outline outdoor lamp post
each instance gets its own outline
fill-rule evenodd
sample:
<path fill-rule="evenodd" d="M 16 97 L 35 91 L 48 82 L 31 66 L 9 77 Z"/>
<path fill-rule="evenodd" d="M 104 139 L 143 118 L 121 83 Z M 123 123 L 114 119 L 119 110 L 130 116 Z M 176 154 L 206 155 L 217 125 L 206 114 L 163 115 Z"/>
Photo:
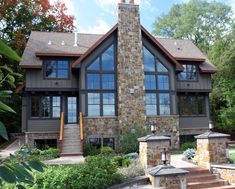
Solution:
<path fill-rule="evenodd" d="M 168 153 L 165 148 L 164 148 L 162 152 L 161 153 L 161 160 L 165 166 L 166 164 L 167 166 L 167 153 Z"/>
<path fill-rule="evenodd" d="M 208 122 L 209 126 L 209 130 L 211 131 L 214 127 L 213 122 L 211 121 Z"/>
<path fill-rule="evenodd" d="M 151 125 L 151 131 L 154 135 L 156 132 L 156 128 L 157 130 L 156 125 Z"/>

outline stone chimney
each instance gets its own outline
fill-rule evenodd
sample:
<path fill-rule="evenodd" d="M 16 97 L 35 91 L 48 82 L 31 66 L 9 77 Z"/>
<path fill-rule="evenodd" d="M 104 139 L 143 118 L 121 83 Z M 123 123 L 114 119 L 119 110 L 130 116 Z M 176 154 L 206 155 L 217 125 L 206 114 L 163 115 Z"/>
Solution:
<path fill-rule="evenodd" d="M 131 125 L 136 123 L 145 122 L 145 100 L 144 77 L 143 54 L 142 49 L 142 41 L 140 20 L 139 9 L 139 5 L 135 5 L 134 0 L 129 0 L 129 4 L 125 0 L 121 0 L 118 6 L 118 29 L 117 60 L 118 90 L 118 116 L 119 122 L 122 127 L 126 128 L 127 125 Z"/>

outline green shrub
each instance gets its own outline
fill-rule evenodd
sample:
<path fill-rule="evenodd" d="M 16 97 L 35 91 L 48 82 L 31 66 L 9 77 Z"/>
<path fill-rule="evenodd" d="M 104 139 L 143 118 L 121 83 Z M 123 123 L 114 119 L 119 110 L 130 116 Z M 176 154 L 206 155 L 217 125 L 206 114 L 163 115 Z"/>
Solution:
<path fill-rule="evenodd" d="M 59 157 L 60 153 L 59 149 L 55 148 L 49 148 L 45 150 L 44 151 L 44 155 L 49 156 L 55 158 Z"/>
<path fill-rule="evenodd" d="M 131 158 L 122 156 L 114 156 L 112 159 L 115 164 L 119 167 L 129 166 L 131 162 Z"/>
<path fill-rule="evenodd" d="M 58 166 L 51 166 L 46 169 L 44 173 L 36 175 L 36 185 L 31 189 L 62 189 L 66 188 L 71 189 L 104 189 L 115 184 L 122 182 L 123 178 L 121 174 L 117 173 L 117 166 L 113 163 L 112 158 L 105 157 L 101 156 L 94 156 L 86 158 L 85 164 L 76 165 Z"/>
<path fill-rule="evenodd" d="M 92 156 L 99 155 L 101 153 L 100 150 L 101 149 L 96 149 L 98 148 L 89 143 L 86 143 L 84 146 L 84 156 Z"/>
<path fill-rule="evenodd" d="M 181 145 L 181 149 L 183 150 L 192 149 L 196 149 L 196 141 L 192 142 L 186 142 L 182 144 Z"/>
<path fill-rule="evenodd" d="M 195 154 L 196 154 L 196 150 L 194 149 L 186 149 L 188 150 L 184 151 L 183 155 L 188 159 L 190 159 L 194 158 Z"/>
<path fill-rule="evenodd" d="M 126 126 L 129 128 L 126 132 L 122 134 L 120 141 L 120 144 L 117 150 L 115 150 L 119 153 L 123 153 L 125 154 L 133 152 L 138 152 L 139 150 L 139 143 L 137 139 L 144 136 L 148 134 L 148 132 L 144 125 L 145 124 L 137 123 L 135 124 L 130 126 Z"/>
<path fill-rule="evenodd" d="M 144 169 L 140 163 L 139 160 L 135 159 L 134 161 L 133 158 L 130 162 L 129 166 L 119 168 L 118 171 L 119 174 L 123 175 L 124 179 L 128 179 L 133 178 L 135 177 L 144 175 L 145 173 Z"/>
<path fill-rule="evenodd" d="M 107 147 L 102 147 L 100 151 L 102 155 L 103 154 L 107 154 L 105 155 L 112 154 L 114 152 L 112 148 L 110 147 L 109 147 L 105 146 Z"/>
<path fill-rule="evenodd" d="M 229 160 L 233 163 L 235 163 L 235 153 L 230 153 L 229 156 Z"/>
<path fill-rule="evenodd" d="M 32 148 L 32 150 L 31 148 L 29 152 L 30 154 L 31 155 L 40 155 L 41 151 L 40 149 L 36 148 Z"/>

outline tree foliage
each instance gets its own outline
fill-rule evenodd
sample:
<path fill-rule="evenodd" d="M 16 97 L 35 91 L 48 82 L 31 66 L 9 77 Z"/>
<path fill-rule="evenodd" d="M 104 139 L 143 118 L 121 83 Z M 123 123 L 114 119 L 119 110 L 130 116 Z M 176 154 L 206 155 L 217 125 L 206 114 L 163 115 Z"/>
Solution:
<path fill-rule="evenodd" d="M 179 38 L 184 39 L 189 39 L 193 41 L 199 48 L 205 52 L 208 52 L 210 46 L 220 39 L 227 35 L 231 30 L 232 17 L 232 13 L 231 8 L 223 3 L 218 2 L 214 1 L 213 2 L 209 2 L 205 0 L 191 0 L 187 3 L 173 5 L 171 9 L 168 14 L 158 17 L 154 25 L 153 34 L 162 36 L 167 37 Z"/>
<path fill-rule="evenodd" d="M 210 100 L 211 110 L 213 120 L 216 122 L 216 127 L 225 131 L 235 131 L 235 77 L 235 26 L 232 14 L 231 7 L 222 3 L 214 1 L 210 2 L 203 0 L 190 0 L 188 3 L 176 4 L 172 7 L 168 14 L 161 16 L 155 21 L 153 34 L 169 37 L 192 40 L 202 51 L 208 55 L 210 59 L 218 68 L 218 73 L 212 76 L 213 88 Z"/>
<path fill-rule="evenodd" d="M 23 51 L 30 33 L 32 30 L 39 31 L 50 31 L 71 32 L 74 28 L 74 17 L 67 14 L 67 8 L 63 2 L 59 1 L 55 2 L 52 6 L 48 0 L 0 0 L 0 32 L 1 38 L 6 40 L 9 45 L 19 54 L 22 54 Z"/>

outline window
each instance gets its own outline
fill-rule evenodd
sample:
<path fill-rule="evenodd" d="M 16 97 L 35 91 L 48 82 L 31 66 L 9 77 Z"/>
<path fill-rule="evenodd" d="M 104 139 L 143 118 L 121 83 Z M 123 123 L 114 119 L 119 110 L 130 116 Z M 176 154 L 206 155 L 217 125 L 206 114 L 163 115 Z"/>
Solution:
<path fill-rule="evenodd" d="M 98 137 L 94 138 L 89 138 L 88 141 L 90 144 L 98 149 L 102 147 L 103 147 L 107 146 L 113 148 L 114 150 L 115 146 L 115 139 L 113 138 L 105 138 Z"/>
<path fill-rule="evenodd" d="M 32 96 L 31 99 L 31 117 L 36 118 L 58 118 L 60 117 L 61 107 L 61 97 L 59 96 Z"/>
<path fill-rule="evenodd" d="M 205 100 L 205 96 L 201 94 L 187 93 L 189 94 L 182 93 L 178 95 L 179 101 L 179 114 L 185 116 L 201 116 L 206 115 L 206 109 L 205 104 L 206 106 Z"/>
<path fill-rule="evenodd" d="M 57 148 L 57 139 L 35 139 L 34 142 L 35 147 L 40 149 L 44 149 L 49 147 L 56 148 Z"/>
<path fill-rule="evenodd" d="M 88 115 L 91 116 L 115 116 L 115 93 L 88 93 Z"/>
<path fill-rule="evenodd" d="M 116 74 L 115 69 L 114 46 L 115 45 L 112 45 L 108 48 L 86 68 L 86 79 L 87 85 L 86 83 L 87 91 L 87 98 L 88 106 L 87 110 L 88 116 L 115 116 L 116 114 L 115 108 L 116 102 L 116 84 L 115 80 Z"/>
<path fill-rule="evenodd" d="M 178 74 L 178 80 L 183 81 L 196 81 L 197 79 L 197 70 L 196 65 L 184 64 L 183 67 L 184 67 L 184 71 Z"/>
<path fill-rule="evenodd" d="M 69 76 L 69 62 L 66 60 L 46 60 L 45 63 L 45 77 L 48 78 L 52 78 L 57 79 L 55 78 L 62 79 L 67 79 Z"/>
<path fill-rule="evenodd" d="M 145 47 L 143 48 L 144 54 L 144 62 L 145 78 L 146 100 L 146 115 L 168 115 L 171 113 L 170 96 L 169 89 L 170 91 L 169 76 L 169 72 L 167 68 L 146 48 Z"/>

